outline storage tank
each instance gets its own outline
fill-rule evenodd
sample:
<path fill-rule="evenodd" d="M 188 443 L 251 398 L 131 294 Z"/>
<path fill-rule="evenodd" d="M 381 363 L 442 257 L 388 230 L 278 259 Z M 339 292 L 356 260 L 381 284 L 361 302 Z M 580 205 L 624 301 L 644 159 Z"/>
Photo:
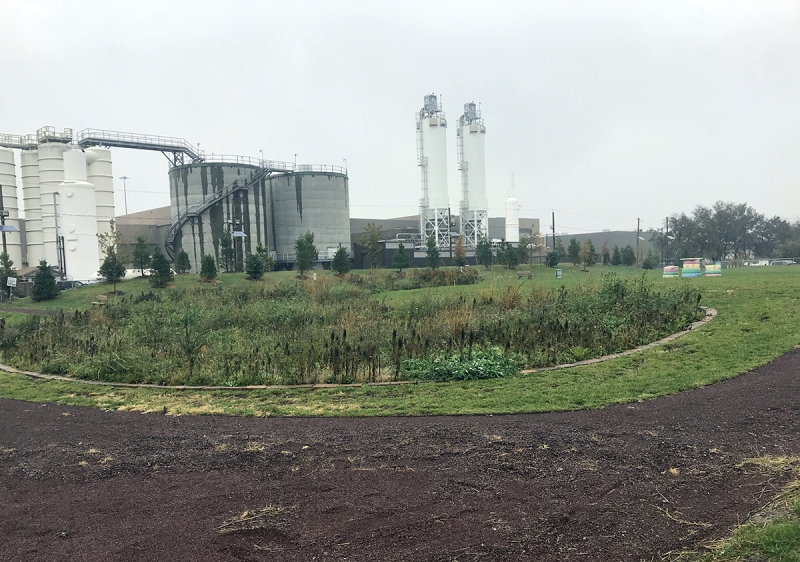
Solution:
<path fill-rule="evenodd" d="M 216 163 L 206 162 L 187 164 L 171 168 L 169 172 L 171 214 L 173 218 L 203 203 L 204 199 L 221 191 L 238 179 L 248 180 L 259 170 L 257 165 L 234 163 Z"/>
<path fill-rule="evenodd" d="M 42 142 L 38 148 L 40 197 L 41 203 L 42 236 L 43 244 L 43 258 L 51 265 L 58 265 L 58 258 L 56 246 L 55 221 L 53 198 L 53 193 L 57 191 L 59 184 L 64 181 L 64 168 L 63 153 L 71 148 L 68 144 L 59 142 Z"/>
<path fill-rule="evenodd" d="M 350 250 L 350 221 L 348 185 L 348 179 L 345 174 L 337 173 L 299 172 L 275 177 L 270 180 L 270 194 L 273 215 L 271 240 L 279 261 L 287 260 L 292 261 L 294 253 L 294 245 L 298 237 L 311 230 L 315 236 L 315 244 L 321 261 L 329 261 L 340 244 Z"/>
<path fill-rule="evenodd" d="M 115 206 L 111 151 L 105 148 L 93 147 L 85 150 L 87 165 L 87 181 L 93 185 L 95 190 L 97 223 L 97 234 L 109 233 L 110 229 L 110 222 L 115 216 Z"/>
<path fill-rule="evenodd" d="M 460 211 L 461 233 L 468 248 L 475 248 L 481 236 L 488 236 L 488 204 L 486 194 L 485 150 L 485 140 L 486 128 L 474 101 L 464 105 L 464 114 L 460 117 L 457 132 L 458 167 L 461 174 L 461 192 Z"/>
<path fill-rule="evenodd" d="M 424 96 L 424 106 L 417 115 L 417 140 L 418 164 L 421 168 L 422 180 L 422 192 L 421 207 L 433 209 L 446 209 L 449 205 L 447 177 L 446 138 L 447 122 L 440 103 L 435 94 Z"/>
<path fill-rule="evenodd" d="M 2 209 L 9 214 L 5 219 L 5 225 L 19 228 L 18 208 L 15 161 L 13 149 L 0 147 L 0 185 L 2 185 Z M 20 232 L 5 232 L 6 250 L 15 267 L 19 269 L 22 265 L 22 258 L 20 240 Z"/>
<path fill-rule="evenodd" d="M 42 232 L 41 205 L 41 198 L 39 182 L 38 149 L 27 149 L 22 151 L 20 157 L 25 220 L 27 262 L 29 266 L 36 266 L 44 256 Z"/>
<path fill-rule="evenodd" d="M 94 186 L 86 180 L 87 176 L 86 167 L 87 159 L 84 150 L 77 149 L 64 151 L 63 162 L 65 180 L 57 186 L 58 213 L 59 217 L 58 227 L 59 233 L 64 239 L 65 271 L 68 279 L 84 281 L 96 279 L 100 263 L 100 254 L 97 235 L 96 199 Z"/>
<path fill-rule="evenodd" d="M 517 244 L 519 241 L 519 203 L 515 195 L 514 179 L 512 174 L 512 179 L 509 191 L 509 196 L 506 202 L 505 236 L 506 242 Z"/>

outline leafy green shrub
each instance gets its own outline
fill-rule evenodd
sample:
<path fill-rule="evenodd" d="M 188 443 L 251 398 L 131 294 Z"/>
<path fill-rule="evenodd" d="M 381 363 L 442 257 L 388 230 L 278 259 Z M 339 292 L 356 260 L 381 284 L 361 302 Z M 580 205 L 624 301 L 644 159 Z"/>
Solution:
<path fill-rule="evenodd" d="M 504 377 L 519 372 L 522 363 L 517 357 L 504 355 L 500 348 L 493 348 L 487 351 L 476 351 L 471 358 L 457 354 L 447 357 L 416 359 L 405 359 L 402 364 L 402 372 L 407 379 L 417 380 L 445 381 L 452 380 L 474 380 Z"/>

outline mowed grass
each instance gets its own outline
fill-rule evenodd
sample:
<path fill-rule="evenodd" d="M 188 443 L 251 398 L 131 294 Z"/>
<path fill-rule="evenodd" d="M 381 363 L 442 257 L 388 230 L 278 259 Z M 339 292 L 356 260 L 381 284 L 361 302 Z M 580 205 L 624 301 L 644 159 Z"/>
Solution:
<path fill-rule="evenodd" d="M 800 340 L 800 267 L 763 267 L 726 270 L 721 278 L 702 278 L 687 280 L 657 280 L 658 283 L 693 283 L 701 290 L 704 304 L 718 309 L 720 315 L 710 323 L 668 345 L 595 365 L 481 381 L 413 384 L 383 387 L 373 386 L 302 389 L 195 391 L 108 388 L 68 382 L 34 380 L 18 374 L 0 373 L 0 396 L 24 400 L 170 414 L 224 414 L 246 416 L 356 416 L 520 413 L 595 408 L 618 403 L 633 402 L 717 382 L 752 369 L 771 360 L 796 346 Z M 588 274 L 566 267 L 564 280 L 556 280 L 552 269 L 534 268 L 534 279 L 521 282 L 504 270 L 491 271 L 480 285 L 382 293 L 374 297 L 388 301 L 428 292 L 456 291 L 468 294 L 476 291 L 503 290 L 511 283 L 522 291 L 528 286 L 556 286 L 569 283 L 588 282 L 611 268 L 625 275 L 643 274 L 634 269 L 594 267 Z M 86 308 L 100 291 L 101 285 L 64 292 L 59 298 L 74 305 L 64 308 Z M 150 290 L 146 280 L 132 280 L 120 284 L 117 289 L 130 293 Z M 265 284 L 294 277 L 290 271 L 267 275 Z M 222 283 L 247 283 L 241 275 L 221 275 Z M 197 275 L 176 277 L 176 286 L 197 282 Z M 32 305 L 51 308 L 59 301 Z M 647 274 L 658 279 L 661 272 L 651 272 Z M 18 306 L 30 306 L 23 299 Z"/>

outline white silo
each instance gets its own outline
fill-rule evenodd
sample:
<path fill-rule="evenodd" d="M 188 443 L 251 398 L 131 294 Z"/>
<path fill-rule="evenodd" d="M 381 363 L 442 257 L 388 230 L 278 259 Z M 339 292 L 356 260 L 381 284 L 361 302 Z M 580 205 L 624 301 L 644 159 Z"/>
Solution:
<path fill-rule="evenodd" d="M 95 186 L 97 228 L 98 234 L 110 232 L 110 222 L 115 216 L 114 192 L 111 153 L 109 149 L 97 147 L 85 149 L 87 161 L 87 181 Z"/>
<path fill-rule="evenodd" d="M 83 150 L 73 149 L 64 152 L 63 157 L 65 180 L 59 184 L 57 189 L 58 221 L 58 234 L 64 238 L 65 273 L 69 280 L 96 280 L 100 262 L 100 255 L 97 236 L 97 223 L 95 189 L 93 185 L 86 181 L 87 177 L 86 167 L 87 159 Z"/>
<path fill-rule="evenodd" d="M 17 228 L 17 232 L 4 232 L 6 250 L 15 267 L 20 269 L 22 260 L 19 227 L 16 175 L 14 152 L 11 148 L 0 147 L 0 184 L 3 188 L 0 192 L 0 212 L 8 214 L 4 219 L 5 225 Z"/>
<path fill-rule="evenodd" d="M 39 165 L 37 149 L 24 149 L 20 155 L 23 199 L 24 203 L 27 262 L 29 266 L 36 266 L 44 256 L 42 232 L 41 205 L 41 198 L 39 182 Z"/>
<path fill-rule="evenodd" d="M 514 179 L 513 174 L 509 191 L 509 196 L 506 202 L 505 233 L 505 238 L 507 242 L 517 244 L 519 241 L 519 203 L 515 195 Z"/>
<path fill-rule="evenodd" d="M 422 195 L 420 202 L 420 226 L 422 236 L 427 239 L 430 235 L 434 235 L 440 247 L 450 247 L 449 204 L 447 180 L 446 137 L 447 122 L 439 100 L 435 94 L 424 96 L 424 105 L 416 117 L 418 165 L 421 169 Z"/>
<path fill-rule="evenodd" d="M 460 117 L 457 132 L 457 142 L 458 166 L 461 173 L 460 230 L 466 247 L 475 248 L 481 236 L 488 236 L 488 205 L 486 193 L 485 146 L 486 128 L 474 101 L 464 105 L 464 114 Z"/>
<path fill-rule="evenodd" d="M 63 153 L 71 148 L 64 142 L 45 142 L 38 145 L 38 152 L 42 231 L 43 251 L 43 257 L 51 266 L 59 264 L 56 242 L 56 223 L 54 211 L 54 193 L 58 191 L 58 186 L 65 180 Z"/>

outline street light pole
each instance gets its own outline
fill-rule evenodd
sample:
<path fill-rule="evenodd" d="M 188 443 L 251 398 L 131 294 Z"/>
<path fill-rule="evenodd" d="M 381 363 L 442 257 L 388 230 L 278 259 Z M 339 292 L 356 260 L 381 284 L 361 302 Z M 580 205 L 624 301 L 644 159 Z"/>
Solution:
<path fill-rule="evenodd" d="M 4 205 L 2 191 L 2 185 L 0 185 L 0 223 L 4 227 L 5 225 L 5 219 L 9 213 L 5 210 Z M 7 255 L 7 248 L 6 233 L 4 228 L 2 230 L 2 239 L 3 253 Z"/>
<path fill-rule="evenodd" d="M 128 212 L 127 202 L 126 185 L 126 180 L 131 178 L 127 176 L 123 176 L 119 178 L 123 180 L 124 203 L 125 207 L 125 213 L 127 216 Z"/>

